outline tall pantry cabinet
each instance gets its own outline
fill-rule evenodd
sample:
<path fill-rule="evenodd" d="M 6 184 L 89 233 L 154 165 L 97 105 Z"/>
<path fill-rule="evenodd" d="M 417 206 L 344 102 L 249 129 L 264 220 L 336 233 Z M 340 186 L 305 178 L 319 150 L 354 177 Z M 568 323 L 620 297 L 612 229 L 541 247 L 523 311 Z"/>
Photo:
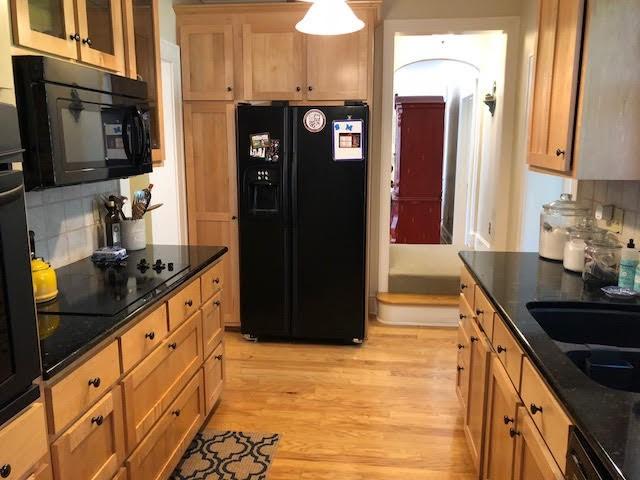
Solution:
<path fill-rule="evenodd" d="M 294 29 L 308 9 L 310 4 L 299 2 L 292 3 L 175 5 L 178 34 L 181 49 L 189 242 L 195 244 L 219 244 L 229 246 L 229 251 L 223 260 L 225 276 L 233 288 L 226 289 L 221 303 L 225 326 L 240 326 L 239 293 L 235 109 L 239 102 L 254 102 L 289 101 L 291 105 L 340 105 L 347 101 L 363 101 L 371 105 L 373 94 L 373 32 L 379 17 L 380 0 L 350 2 L 354 11 L 365 23 L 365 28 L 352 34 L 327 37 L 307 36 Z"/>

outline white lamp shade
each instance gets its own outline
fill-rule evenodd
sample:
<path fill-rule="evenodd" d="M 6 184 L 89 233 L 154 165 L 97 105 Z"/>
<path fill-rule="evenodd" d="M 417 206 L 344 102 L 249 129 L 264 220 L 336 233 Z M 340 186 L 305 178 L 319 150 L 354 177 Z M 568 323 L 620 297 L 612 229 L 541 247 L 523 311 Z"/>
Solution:
<path fill-rule="evenodd" d="M 296 24 L 296 29 L 301 32 L 312 35 L 338 35 L 352 33 L 361 30 L 365 25 L 363 21 L 358 18 L 348 4 L 343 0 L 315 0 L 302 20 Z"/>

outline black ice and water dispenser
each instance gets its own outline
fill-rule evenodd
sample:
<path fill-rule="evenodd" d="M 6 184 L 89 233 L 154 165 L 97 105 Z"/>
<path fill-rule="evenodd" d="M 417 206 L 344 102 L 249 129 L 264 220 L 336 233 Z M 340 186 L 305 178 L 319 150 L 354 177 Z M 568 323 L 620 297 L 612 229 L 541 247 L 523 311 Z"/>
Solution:
<path fill-rule="evenodd" d="M 244 173 L 243 186 L 242 190 L 246 196 L 245 201 L 248 208 L 248 213 L 255 215 L 271 215 L 278 214 L 280 210 L 280 188 L 281 184 L 280 171 L 279 167 L 262 165 L 249 168 Z"/>

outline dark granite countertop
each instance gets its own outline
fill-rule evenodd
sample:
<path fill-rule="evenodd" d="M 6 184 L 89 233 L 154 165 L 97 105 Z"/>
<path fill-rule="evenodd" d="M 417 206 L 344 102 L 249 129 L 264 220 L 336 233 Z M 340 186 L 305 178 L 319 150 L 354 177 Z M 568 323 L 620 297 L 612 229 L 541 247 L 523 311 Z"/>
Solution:
<path fill-rule="evenodd" d="M 228 251 L 227 247 L 218 246 L 158 245 L 148 245 L 146 249 L 129 253 L 126 265 L 120 268 L 100 268 L 87 258 L 56 270 L 58 278 L 59 295 L 57 299 L 47 304 L 38 305 L 38 317 L 43 378 L 50 379 L 74 361 L 124 326 L 134 318 L 156 304 L 165 296 L 175 290 L 221 257 Z M 141 271 L 135 267 L 144 257 L 149 263 L 159 258 L 167 265 L 172 261 L 171 270 L 166 268 L 158 273 L 151 268 Z"/>
<path fill-rule="evenodd" d="M 547 334 L 528 311 L 527 304 L 534 301 L 569 302 L 596 304 L 603 306 L 624 306 L 640 311 L 640 300 L 620 302 L 607 297 L 598 290 L 588 290 L 579 275 L 564 271 L 562 264 L 540 259 L 536 253 L 496 252 L 461 252 L 460 257 L 470 270 L 478 283 L 496 305 L 498 311 L 521 342 L 528 355 L 541 371 L 575 422 L 577 427 L 590 444 L 605 466 L 616 479 L 632 480 L 640 479 L 640 394 L 607 388 L 593 381 L 574 365 Z"/>

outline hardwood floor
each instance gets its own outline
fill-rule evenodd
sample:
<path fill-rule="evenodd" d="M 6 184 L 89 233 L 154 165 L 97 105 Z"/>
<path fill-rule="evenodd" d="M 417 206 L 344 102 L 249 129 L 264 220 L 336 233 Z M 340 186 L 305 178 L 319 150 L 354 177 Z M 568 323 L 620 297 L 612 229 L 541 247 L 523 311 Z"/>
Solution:
<path fill-rule="evenodd" d="M 222 401 L 210 422 L 208 428 L 282 434 L 275 460 L 270 471 L 269 480 L 356 480 L 399 479 L 426 480 L 473 479 L 473 469 L 462 429 L 462 412 L 455 393 L 456 331 L 452 329 L 386 326 L 375 321 L 370 324 L 369 339 L 363 346 L 337 346 L 273 343 L 248 343 L 237 333 L 226 333 L 227 383 Z"/>

